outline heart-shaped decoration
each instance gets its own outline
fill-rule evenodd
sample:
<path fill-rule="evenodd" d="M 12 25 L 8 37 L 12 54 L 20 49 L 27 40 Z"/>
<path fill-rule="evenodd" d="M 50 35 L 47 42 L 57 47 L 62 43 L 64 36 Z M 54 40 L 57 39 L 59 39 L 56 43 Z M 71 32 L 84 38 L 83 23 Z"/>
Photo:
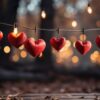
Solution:
<path fill-rule="evenodd" d="M 64 47 L 66 43 L 66 39 L 63 37 L 59 38 L 53 37 L 50 39 L 50 43 L 52 47 L 58 51 L 59 51 Z"/>
<path fill-rule="evenodd" d="M 9 33 L 8 36 L 8 40 L 10 43 L 11 44 L 17 48 L 21 46 L 23 43 L 24 45 L 24 43 L 27 39 L 27 37 L 25 33 L 23 32 L 22 32 L 15 34 L 12 32 L 13 33 Z"/>
<path fill-rule="evenodd" d="M 84 55 L 91 49 L 92 45 L 90 41 L 82 41 L 78 40 L 77 42 L 76 40 L 75 46 L 78 51 L 83 55 Z"/>
<path fill-rule="evenodd" d="M 95 41 L 97 46 L 100 48 L 100 35 L 98 36 L 97 36 Z"/>
<path fill-rule="evenodd" d="M 25 47 L 28 52 L 34 57 L 40 56 L 40 55 L 44 50 L 46 46 L 46 44 L 44 40 L 43 39 L 39 39 L 35 41 L 33 38 L 28 38 L 24 44 Z"/>
<path fill-rule="evenodd" d="M 0 41 L 3 37 L 3 34 L 0 30 Z"/>

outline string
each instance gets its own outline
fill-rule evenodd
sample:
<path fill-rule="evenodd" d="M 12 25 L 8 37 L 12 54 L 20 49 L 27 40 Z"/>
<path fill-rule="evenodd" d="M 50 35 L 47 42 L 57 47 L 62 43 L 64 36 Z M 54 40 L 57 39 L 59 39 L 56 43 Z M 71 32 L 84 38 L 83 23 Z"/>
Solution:
<path fill-rule="evenodd" d="M 70 29 L 60 28 L 60 31 L 71 32 L 81 32 L 83 30 L 79 29 Z M 37 28 L 37 30 L 44 31 L 53 31 L 51 32 L 56 31 L 57 31 L 57 28 L 50 29 L 42 28 Z M 87 31 L 99 31 L 100 29 L 100 28 L 91 28 L 89 29 L 84 29 L 85 33 Z M 7 23 L 0 22 L 0 25 L 4 25 L 8 26 L 13 27 L 14 25 Z M 20 25 L 22 27 L 29 30 L 34 30 L 35 32 L 35 28 L 32 28 Z M 18 23 L 17 25 L 19 25 Z"/>
<path fill-rule="evenodd" d="M 83 27 L 82 29 L 83 39 L 83 43 L 85 40 L 85 31 Z"/>

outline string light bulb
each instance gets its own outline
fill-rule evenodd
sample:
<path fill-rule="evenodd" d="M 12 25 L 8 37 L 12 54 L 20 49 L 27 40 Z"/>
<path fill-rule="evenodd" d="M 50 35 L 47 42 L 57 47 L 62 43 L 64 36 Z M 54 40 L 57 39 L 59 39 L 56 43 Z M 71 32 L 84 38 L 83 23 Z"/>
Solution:
<path fill-rule="evenodd" d="M 72 27 L 76 28 L 75 27 L 77 26 L 77 22 L 78 21 L 74 20 L 72 22 Z"/>
<path fill-rule="evenodd" d="M 93 11 L 90 5 L 91 4 L 88 4 L 87 11 L 89 14 L 92 14 Z"/>
<path fill-rule="evenodd" d="M 46 13 L 43 9 L 43 11 L 41 11 L 41 16 L 44 20 L 46 17 Z"/>
<path fill-rule="evenodd" d="M 14 27 L 13 34 L 16 35 L 18 33 L 18 29 L 16 24 L 15 22 Z"/>

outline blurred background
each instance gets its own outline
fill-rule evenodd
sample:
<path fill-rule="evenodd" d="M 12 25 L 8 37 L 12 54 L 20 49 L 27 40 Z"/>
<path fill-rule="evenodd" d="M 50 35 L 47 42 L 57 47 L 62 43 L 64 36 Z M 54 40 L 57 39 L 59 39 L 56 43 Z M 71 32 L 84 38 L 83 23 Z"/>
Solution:
<path fill-rule="evenodd" d="M 51 89 L 56 86 L 53 84 L 57 84 L 58 88 L 55 88 L 56 93 L 58 91 L 65 92 L 65 87 L 67 87 L 72 86 L 73 81 L 76 82 L 76 86 L 75 86 L 74 85 L 70 91 L 78 92 L 83 91 L 88 92 L 95 91 L 99 91 L 99 87 L 100 67 L 100 55 L 99 48 L 96 46 L 95 41 L 96 38 L 99 33 L 99 31 L 91 31 L 85 32 L 85 40 L 88 40 L 92 42 L 92 48 L 86 55 L 82 56 L 75 48 L 75 42 L 80 39 L 81 41 L 83 38 L 83 34 L 80 32 L 67 32 L 63 31 L 59 34 L 64 37 L 68 40 L 68 42 L 61 52 L 58 52 L 52 48 L 51 47 L 49 42 L 50 38 L 54 36 L 58 36 L 57 32 L 43 31 L 37 30 L 37 34 L 35 34 L 34 30 L 29 30 L 22 27 L 23 26 L 34 28 L 35 25 L 40 28 L 45 28 L 49 29 L 54 28 L 60 27 L 59 28 L 75 29 L 79 29 L 86 28 L 84 29 L 95 28 L 99 28 L 100 26 L 100 11 L 99 9 L 100 5 L 100 1 L 96 0 L 1 0 L 0 3 L 0 22 L 8 23 L 13 25 L 15 21 L 19 23 L 18 30 L 20 32 L 24 32 L 26 33 L 28 37 L 32 37 L 36 39 L 41 38 L 45 40 L 47 44 L 47 46 L 42 56 L 40 57 L 35 58 L 28 54 L 23 45 L 21 46 L 17 49 L 10 45 L 7 39 L 7 35 L 8 33 L 13 31 L 13 27 L 2 25 L 0 25 L 0 30 L 4 33 L 4 37 L 0 44 L 0 78 L 2 85 L 0 85 L 4 87 L 2 90 L 8 89 L 7 93 L 10 93 L 9 86 L 11 87 L 12 85 L 12 79 L 16 85 L 12 88 L 16 89 L 12 91 L 18 91 L 18 89 L 14 87 L 18 86 L 20 87 L 17 82 L 17 81 L 21 80 L 21 86 L 25 86 L 28 84 L 30 88 L 34 87 L 39 85 L 39 83 L 27 83 L 27 82 L 32 81 L 43 81 L 42 85 L 44 86 L 43 83 L 48 82 L 55 80 L 57 81 L 49 85 L 52 87 L 50 89 L 45 87 L 43 91 L 40 89 L 41 92 L 47 92 L 51 90 Z M 57 90 L 63 81 L 63 80 L 69 82 L 68 84 L 64 85 L 64 82 L 63 84 L 64 88 L 60 88 L 60 90 Z M 91 84 L 89 89 L 85 88 L 85 87 L 87 83 L 85 83 L 88 79 Z M 84 88 L 81 90 L 81 88 L 82 88 L 80 79 L 84 79 L 84 82 L 82 82 Z M 5 86 L 4 82 L 4 79 L 8 82 Z M 76 88 L 73 87 L 81 87 L 80 88 L 80 89 Z M 27 81 L 26 83 L 22 81 L 24 80 Z M 37 91 L 39 90 L 36 87 Z M 33 88 L 32 93 L 34 90 Z M 7 84 L 8 87 L 6 87 Z"/>

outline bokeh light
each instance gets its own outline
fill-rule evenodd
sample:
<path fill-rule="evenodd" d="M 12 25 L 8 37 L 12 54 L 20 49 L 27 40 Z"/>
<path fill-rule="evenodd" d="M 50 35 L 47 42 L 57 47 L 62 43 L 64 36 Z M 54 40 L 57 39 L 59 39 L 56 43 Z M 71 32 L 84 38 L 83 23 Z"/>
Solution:
<path fill-rule="evenodd" d="M 24 50 L 23 49 L 20 53 L 20 55 L 22 58 L 26 58 L 27 56 L 27 52 Z"/>
<path fill-rule="evenodd" d="M 77 62 L 78 64 L 79 60 L 78 56 L 73 56 L 72 59 L 72 63 L 76 64 Z"/>
<path fill-rule="evenodd" d="M 11 50 L 9 46 L 5 46 L 4 48 L 4 52 L 7 54 L 10 53 Z"/>
<path fill-rule="evenodd" d="M 94 51 L 90 56 L 91 62 L 94 63 L 98 62 L 99 61 L 100 62 L 98 58 L 99 56 L 100 58 L 100 54 L 99 51 Z"/>
<path fill-rule="evenodd" d="M 19 48 L 19 50 L 23 50 L 24 49 L 24 45 L 21 45 Z"/>
<path fill-rule="evenodd" d="M 92 9 L 89 5 L 87 8 L 87 12 L 90 14 L 92 14 L 93 10 Z"/>
<path fill-rule="evenodd" d="M 81 42 L 82 41 L 86 40 L 86 38 L 87 38 L 85 34 L 81 34 L 80 37 Z"/>
<path fill-rule="evenodd" d="M 75 49 L 75 43 L 77 42 L 73 42 L 73 46 Z"/>
<path fill-rule="evenodd" d="M 43 9 L 43 11 L 41 11 L 41 16 L 44 20 L 46 17 L 46 13 Z"/>
<path fill-rule="evenodd" d="M 14 62 L 18 62 L 19 60 L 19 56 L 16 54 L 15 53 L 12 57 L 12 59 Z"/>
<path fill-rule="evenodd" d="M 75 27 L 73 28 L 77 27 L 77 22 L 78 21 L 74 20 L 72 22 L 72 27 Z"/>

